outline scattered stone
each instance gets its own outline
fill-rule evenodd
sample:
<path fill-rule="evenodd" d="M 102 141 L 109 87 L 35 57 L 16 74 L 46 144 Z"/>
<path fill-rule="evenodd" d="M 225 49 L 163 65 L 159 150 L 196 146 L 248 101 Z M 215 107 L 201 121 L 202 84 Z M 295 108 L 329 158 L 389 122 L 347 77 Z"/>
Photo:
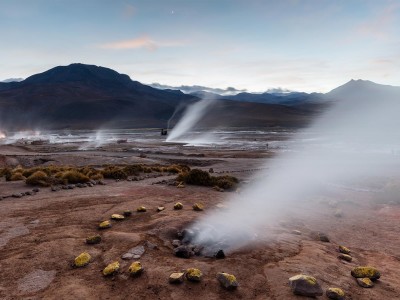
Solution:
<path fill-rule="evenodd" d="M 215 255 L 215 258 L 218 259 L 224 259 L 226 257 L 224 251 L 221 249 L 217 251 Z"/>
<path fill-rule="evenodd" d="M 224 288 L 230 290 L 236 289 L 238 287 L 238 283 L 235 276 L 234 275 L 222 272 L 221 272 L 217 274 L 217 279 Z"/>
<path fill-rule="evenodd" d="M 114 261 L 116 262 L 111 263 L 104 268 L 103 272 L 102 272 L 104 276 L 109 276 L 114 274 L 119 270 L 120 266 L 119 262 L 118 261 Z"/>
<path fill-rule="evenodd" d="M 74 266 L 77 267 L 83 267 L 89 264 L 91 257 L 89 253 L 85 252 L 84 252 L 75 258 L 74 262 Z"/>
<path fill-rule="evenodd" d="M 81 186 L 82 188 L 86 188 L 87 186 L 87 184 L 86 183 L 82 183 Z"/>
<path fill-rule="evenodd" d="M 101 242 L 101 236 L 99 235 L 92 235 L 94 236 L 90 236 L 86 238 L 86 243 L 89 244 L 97 244 Z"/>
<path fill-rule="evenodd" d="M 161 206 L 157 207 L 157 212 L 161 212 L 161 211 L 165 210 L 165 207 Z"/>
<path fill-rule="evenodd" d="M 102 229 L 111 228 L 112 226 L 110 221 L 106 220 L 106 221 L 101 222 L 98 227 L 100 229 Z"/>
<path fill-rule="evenodd" d="M 143 269 L 140 262 L 138 261 L 136 261 L 131 264 L 128 270 L 131 276 L 139 276 L 143 271 Z"/>
<path fill-rule="evenodd" d="M 137 208 L 137 212 L 146 212 L 147 211 L 146 208 L 147 207 L 141 206 Z"/>
<path fill-rule="evenodd" d="M 94 185 L 93 184 L 89 182 L 90 183 L 87 183 L 88 188 L 89 187 L 93 187 Z"/>
<path fill-rule="evenodd" d="M 300 274 L 301 275 L 296 275 L 290 278 L 289 279 L 289 284 L 294 294 L 299 295 L 311 297 L 321 296 L 323 295 L 323 291 L 319 284 L 315 278 L 311 276 Z"/>
<path fill-rule="evenodd" d="M 173 240 L 172 242 L 172 246 L 175 248 L 181 246 L 181 241 L 179 240 Z"/>
<path fill-rule="evenodd" d="M 20 193 L 16 193 L 12 194 L 12 197 L 15 198 L 20 198 L 24 196 L 24 194 Z"/>
<path fill-rule="evenodd" d="M 74 189 L 75 187 L 75 185 L 71 185 L 73 184 L 69 185 L 66 187 L 69 189 Z"/>
<path fill-rule="evenodd" d="M 224 189 L 218 186 L 214 186 L 213 189 L 218 192 L 224 192 Z"/>
<path fill-rule="evenodd" d="M 191 229 L 184 229 L 180 234 L 180 235 L 182 238 L 182 242 L 183 244 L 187 244 L 189 243 L 195 238 L 196 232 Z"/>
<path fill-rule="evenodd" d="M 209 173 L 214 173 L 214 172 L 213 168 L 210 168 L 209 171 Z"/>
<path fill-rule="evenodd" d="M 106 183 L 104 181 L 100 180 L 98 180 L 97 183 L 99 185 L 106 185 Z"/>
<path fill-rule="evenodd" d="M 35 188 L 31 190 L 36 193 L 40 191 L 40 189 L 39 188 Z"/>
<path fill-rule="evenodd" d="M 345 254 L 349 254 L 351 253 L 350 249 L 344 246 L 339 245 L 339 252 Z"/>
<path fill-rule="evenodd" d="M 127 251 L 127 253 L 123 254 L 122 257 L 124 260 L 128 260 L 133 258 L 134 259 L 138 259 L 145 253 L 145 249 L 144 246 L 140 245 L 135 247 Z"/>
<path fill-rule="evenodd" d="M 197 282 L 201 281 L 203 275 L 202 273 L 199 269 L 193 268 L 189 268 L 188 270 L 187 268 L 185 275 L 187 279 L 187 280 L 195 282 Z"/>
<path fill-rule="evenodd" d="M 318 234 L 319 238 L 320 241 L 325 242 L 330 242 L 330 240 L 328 236 L 324 233 L 319 232 Z"/>
<path fill-rule="evenodd" d="M 291 233 L 295 235 L 301 235 L 302 234 L 301 231 L 297 230 L 292 230 L 292 232 Z"/>
<path fill-rule="evenodd" d="M 192 248 L 186 245 L 182 245 L 177 247 L 173 250 L 175 255 L 176 256 L 182 258 L 189 258 L 194 255 L 194 251 L 193 253 Z"/>
<path fill-rule="evenodd" d="M 27 196 L 33 195 L 35 194 L 31 191 L 26 191 L 28 192 L 25 192 L 26 197 Z"/>
<path fill-rule="evenodd" d="M 368 278 L 372 280 L 376 280 L 380 278 L 381 274 L 380 273 L 376 268 L 368 266 L 360 266 L 355 268 L 351 271 L 351 275 L 356 278 Z"/>
<path fill-rule="evenodd" d="M 337 209 L 334 214 L 335 217 L 340 218 L 343 216 L 342 210 L 341 209 Z"/>
<path fill-rule="evenodd" d="M 203 211 L 204 209 L 204 205 L 201 203 L 195 203 L 192 208 L 193 208 L 194 211 Z"/>
<path fill-rule="evenodd" d="M 130 178 L 128 178 L 127 181 L 130 182 L 133 180 Z"/>
<path fill-rule="evenodd" d="M 346 254 L 339 254 L 338 257 L 340 259 L 350 262 L 352 261 L 352 257 L 350 255 Z"/>
<path fill-rule="evenodd" d="M 375 285 L 374 284 L 370 278 L 356 278 L 358 285 L 364 288 L 371 288 Z"/>
<path fill-rule="evenodd" d="M 158 246 L 155 244 L 149 241 L 146 241 L 146 244 L 147 248 L 154 250 L 154 249 L 158 249 Z"/>
<path fill-rule="evenodd" d="M 118 221 L 124 220 L 126 218 L 122 215 L 118 214 L 112 214 L 111 217 L 111 219 Z"/>
<path fill-rule="evenodd" d="M 180 272 L 176 272 L 178 273 L 172 273 L 169 277 L 169 283 L 174 284 L 178 284 L 183 283 L 184 279 L 184 273 Z"/>
<path fill-rule="evenodd" d="M 65 190 L 69 188 L 65 185 L 63 185 L 62 184 L 61 189 Z"/>
<path fill-rule="evenodd" d="M 60 190 L 58 187 L 54 186 L 52 186 L 51 189 L 51 191 L 56 192 Z"/>
<path fill-rule="evenodd" d="M 126 217 L 128 217 L 132 215 L 132 211 L 130 210 L 126 210 L 123 212 L 123 216 Z"/>
<path fill-rule="evenodd" d="M 326 291 L 326 295 L 329 299 L 338 300 L 345 300 L 345 294 L 343 290 L 339 288 L 328 288 Z"/>
<path fill-rule="evenodd" d="M 183 208 L 183 204 L 181 202 L 177 202 L 176 204 L 175 202 L 174 209 L 175 210 L 181 210 Z"/>

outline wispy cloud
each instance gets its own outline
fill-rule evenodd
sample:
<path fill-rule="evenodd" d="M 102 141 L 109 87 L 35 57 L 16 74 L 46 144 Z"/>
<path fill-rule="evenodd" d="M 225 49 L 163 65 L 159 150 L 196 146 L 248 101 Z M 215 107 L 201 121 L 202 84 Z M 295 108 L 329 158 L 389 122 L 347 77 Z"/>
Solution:
<path fill-rule="evenodd" d="M 176 47 L 183 46 L 185 43 L 178 41 L 156 41 L 147 36 L 143 36 L 138 38 L 119 41 L 104 44 L 100 45 L 100 48 L 107 49 L 119 50 L 134 49 L 139 49 L 143 48 L 150 51 L 154 51 L 160 48 L 165 47 Z"/>

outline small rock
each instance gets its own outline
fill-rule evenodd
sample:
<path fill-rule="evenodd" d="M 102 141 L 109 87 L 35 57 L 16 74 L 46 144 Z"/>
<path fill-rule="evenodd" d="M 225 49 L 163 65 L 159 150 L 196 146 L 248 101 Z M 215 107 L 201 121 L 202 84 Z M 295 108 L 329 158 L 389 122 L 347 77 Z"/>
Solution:
<path fill-rule="evenodd" d="M 51 189 L 51 191 L 55 192 L 60 190 L 59 189 L 59 188 L 55 186 L 52 186 Z"/>
<path fill-rule="evenodd" d="M 360 266 L 355 268 L 351 271 L 351 275 L 356 278 L 368 278 L 372 280 L 374 280 L 379 279 L 381 275 L 379 271 L 376 268 L 368 266 Z"/>
<path fill-rule="evenodd" d="M 178 273 L 172 273 L 169 277 L 169 283 L 174 284 L 178 284 L 183 283 L 184 279 L 184 273 L 180 272 L 176 272 Z"/>
<path fill-rule="evenodd" d="M 130 210 L 126 210 L 123 212 L 123 216 L 126 217 L 128 217 L 132 215 L 132 211 Z"/>
<path fill-rule="evenodd" d="M 352 257 L 350 255 L 346 254 L 339 254 L 338 257 L 340 259 L 350 262 L 352 261 Z"/>
<path fill-rule="evenodd" d="M 28 192 L 25 192 L 26 197 L 27 196 L 33 195 L 35 194 L 31 191 L 26 191 Z"/>
<path fill-rule="evenodd" d="M 11 197 L 16 198 L 20 198 L 24 196 L 22 193 L 15 193 L 11 195 L 13 196 Z"/>
<path fill-rule="evenodd" d="M 87 183 L 88 188 L 89 187 L 93 187 L 94 185 L 93 184 L 89 182 L 90 183 Z"/>
<path fill-rule="evenodd" d="M 370 278 L 356 278 L 358 285 L 364 288 L 371 288 L 375 285 L 374 284 Z"/>
<path fill-rule="evenodd" d="M 118 214 L 112 214 L 111 217 L 111 219 L 119 221 L 123 220 L 126 218 L 122 215 Z"/>
<path fill-rule="evenodd" d="M 311 276 L 300 274 L 301 275 L 296 275 L 290 278 L 289 279 L 289 284 L 294 294 L 299 295 L 311 297 L 321 296 L 323 295 L 323 291 L 319 284 L 315 278 Z"/>
<path fill-rule="evenodd" d="M 67 185 L 63 185 L 62 184 L 61 189 L 66 190 L 68 189 Z"/>
<path fill-rule="evenodd" d="M 216 186 L 214 186 L 213 189 L 218 192 L 224 192 L 224 189 L 220 187 Z"/>
<path fill-rule="evenodd" d="M 40 189 L 39 188 L 35 188 L 31 190 L 36 193 L 40 191 Z"/>
<path fill-rule="evenodd" d="M 224 252 L 221 248 L 221 250 L 218 250 L 215 255 L 214 255 L 216 259 L 224 259 L 226 257 Z"/>
<path fill-rule="evenodd" d="M 165 210 L 165 207 L 161 206 L 157 207 L 157 212 L 161 212 L 161 211 Z"/>
<path fill-rule="evenodd" d="M 101 242 L 101 236 L 99 235 L 92 235 L 94 236 L 90 236 L 86 238 L 86 243 L 89 244 L 97 244 Z"/>
<path fill-rule="evenodd" d="M 120 266 L 119 262 L 118 261 L 114 261 L 116 262 L 111 263 L 104 268 L 103 272 L 102 272 L 104 276 L 109 276 L 114 274 L 119 270 Z"/>
<path fill-rule="evenodd" d="M 214 172 L 213 168 L 210 168 L 209 171 L 209 173 L 214 173 Z"/>
<path fill-rule="evenodd" d="M 146 208 L 147 207 L 141 206 L 137 208 L 137 212 L 146 212 L 147 211 Z"/>
<path fill-rule="evenodd" d="M 339 245 L 339 252 L 345 254 L 349 254 L 351 253 L 350 249 L 344 246 Z"/>
<path fill-rule="evenodd" d="M 195 203 L 192 208 L 193 208 L 194 211 L 203 211 L 204 209 L 204 205 L 201 203 Z"/>
<path fill-rule="evenodd" d="M 106 221 L 101 222 L 98 227 L 100 229 L 102 229 L 111 228 L 112 226 L 110 221 L 106 220 Z"/>
<path fill-rule="evenodd" d="M 189 268 L 188 270 L 187 268 L 185 275 L 187 279 L 187 280 L 195 282 L 197 282 L 201 281 L 203 275 L 202 273 L 199 269 L 193 268 Z"/>
<path fill-rule="evenodd" d="M 124 254 L 120 257 L 124 260 L 129 260 L 133 259 L 134 255 L 131 253 L 128 252 Z"/>
<path fill-rule="evenodd" d="M 335 217 L 340 218 L 343 216 L 342 210 L 341 209 L 337 209 L 334 214 Z"/>
<path fill-rule="evenodd" d="M 222 272 L 221 272 L 217 274 L 217 279 L 224 288 L 230 290 L 236 289 L 238 287 L 238 283 L 235 276 L 234 275 Z"/>
<path fill-rule="evenodd" d="M 326 291 L 326 295 L 329 299 L 338 300 L 345 300 L 345 294 L 343 290 L 339 288 L 328 288 Z"/>
<path fill-rule="evenodd" d="M 84 252 L 80 254 L 80 255 L 75 258 L 74 262 L 74 266 L 77 267 L 81 267 L 85 266 L 90 263 L 91 258 L 90 254 L 86 252 Z"/>
<path fill-rule="evenodd" d="M 175 256 L 183 258 L 189 258 L 194 255 L 194 254 L 192 250 L 189 246 L 183 245 L 182 245 L 175 248 L 174 251 Z"/>
<path fill-rule="evenodd" d="M 140 262 L 138 261 L 136 261 L 131 264 L 128 270 L 129 274 L 132 276 L 139 276 L 143 271 L 143 267 L 142 267 Z"/>
<path fill-rule="evenodd" d="M 172 246 L 175 248 L 181 246 L 181 241 L 179 240 L 173 240 L 172 242 Z"/>
<path fill-rule="evenodd" d="M 183 204 L 181 202 L 177 202 L 176 204 L 175 202 L 174 209 L 175 210 L 181 210 L 183 208 Z"/>
<path fill-rule="evenodd" d="M 292 230 L 292 232 L 291 233 L 295 235 L 301 235 L 302 234 L 301 231 L 297 230 Z"/>
<path fill-rule="evenodd" d="M 74 189 L 75 187 L 75 185 L 71 185 L 73 184 L 69 185 L 68 184 L 67 189 Z"/>
<path fill-rule="evenodd" d="M 99 185 L 106 185 L 106 183 L 104 181 L 100 180 L 98 180 L 97 183 Z"/>
<path fill-rule="evenodd" d="M 318 234 L 319 236 L 319 240 L 323 242 L 330 242 L 330 240 L 328 236 L 324 233 L 319 232 Z"/>

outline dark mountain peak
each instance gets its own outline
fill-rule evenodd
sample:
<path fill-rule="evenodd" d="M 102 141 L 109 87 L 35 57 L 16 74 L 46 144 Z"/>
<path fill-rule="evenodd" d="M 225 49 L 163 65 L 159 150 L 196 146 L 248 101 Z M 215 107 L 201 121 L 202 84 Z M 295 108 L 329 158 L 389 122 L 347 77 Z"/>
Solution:
<path fill-rule="evenodd" d="M 69 83 L 74 82 L 97 83 L 103 84 L 109 82 L 125 84 L 132 82 L 129 76 L 124 74 L 121 74 L 111 69 L 103 67 L 78 63 L 74 63 L 67 66 L 58 66 L 42 73 L 36 74 L 27 78 L 21 83 L 26 84 Z"/>

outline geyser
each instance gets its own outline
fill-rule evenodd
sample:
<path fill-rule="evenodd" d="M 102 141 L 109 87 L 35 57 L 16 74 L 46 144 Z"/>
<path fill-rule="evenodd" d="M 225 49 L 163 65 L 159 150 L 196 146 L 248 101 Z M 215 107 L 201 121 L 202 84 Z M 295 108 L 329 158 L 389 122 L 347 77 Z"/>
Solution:
<path fill-rule="evenodd" d="M 210 109 L 215 102 L 215 100 L 210 98 L 206 98 L 199 101 L 186 108 L 185 112 L 183 116 L 175 126 L 170 133 L 167 138 L 167 142 L 189 142 L 196 138 L 192 136 L 191 132 L 199 122 Z M 201 139 L 204 141 L 207 139 Z"/>
<path fill-rule="evenodd" d="M 400 168 L 400 156 L 395 154 L 400 150 L 400 117 L 400 91 L 393 89 L 383 92 L 380 88 L 373 86 L 363 93 L 361 89 L 337 100 L 335 105 L 328 111 L 317 119 L 309 128 L 303 131 L 307 136 L 313 135 L 313 139 L 298 143 L 291 152 L 284 153 L 266 163 L 267 170 L 257 175 L 260 179 L 246 186 L 242 192 L 227 199 L 227 209 L 209 213 L 192 226 L 198 233 L 194 242 L 206 246 L 218 244 L 222 241 L 226 244 L 224 251 L 231 251 L 258 240 L 257 235 L 268 236 L 274 225 L 288 217 L 295 216 L 300 210 L 303 216 L 313 209 L 311 200 L 318 196 L 325 188 L 335 186 L 352 186 L 357 180 L 390 175 Z M 301 132 L 296 140 L 301 140 Z"/>

